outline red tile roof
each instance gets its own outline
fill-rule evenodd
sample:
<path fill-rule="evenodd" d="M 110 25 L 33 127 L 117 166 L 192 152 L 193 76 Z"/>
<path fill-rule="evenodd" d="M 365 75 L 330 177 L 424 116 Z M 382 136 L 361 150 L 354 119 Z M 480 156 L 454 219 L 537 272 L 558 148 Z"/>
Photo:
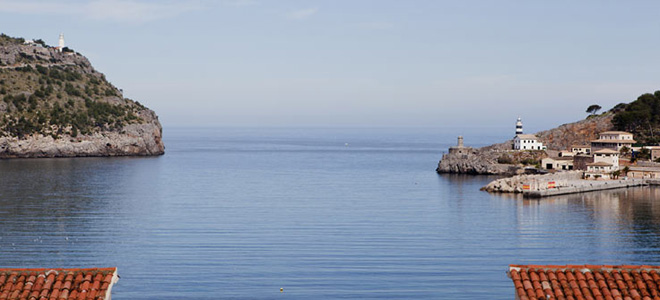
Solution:
<path fill-rule="evenodd" d="M 118 278 L 116 268 L 95 268 L 93 269 L 0 269 L 0 300 L 5 299 L 32 299 L 36 300 L 45 299 L 110 299 L 110 294 L 113 284 L 117 282 Z"/>
<path fill-rule="evenodd" d="M 584 299 L 607 300 L 653 300 L 660 299 L 660 266 L 639 266 L 623 265 L 619 266 L 605 265 L 568 265 L 564 266 L 548 265 L 511 265 L 508 273 L 514 284 L 516 291 L 516 299 L 526 300 L 551 299 L 580 300 Z"/>

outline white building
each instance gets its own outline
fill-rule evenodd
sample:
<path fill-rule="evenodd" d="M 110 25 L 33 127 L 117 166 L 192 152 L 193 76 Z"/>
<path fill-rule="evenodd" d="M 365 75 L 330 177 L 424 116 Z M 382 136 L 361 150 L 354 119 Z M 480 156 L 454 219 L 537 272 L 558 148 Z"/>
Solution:
<path fill-rule="evenodd" d="M 587 172 L 585 172 L 585 178 L 596 178 L 600 177 L 606 179 L 611 178 L 610 173 L 619 170 L 619 152 L 615 150 L 609 149 L 601 149 L 593 153 L 593 163 L 587 163 Z"/>
<path fill-rule="evenodd" d="M 546 148 L 538 139 L 535 135 L 527 134 L 519 134 L 514 137 L 514 150 L 545 150 Z"/>
<path fill-rule="evenodd" d="M 598 163 L 600 162 L 607 163 L 612 165 L 614 170 L 618 170 L 619 166 L 619 152 L 615 150 L 607 149 L 603 149 L 594 152 L 594 163 Z"/>
<path fill-rule="evenodd" d="M 595 175 L 600 175 L 601 178 L 610 178 L 609 173 L 610 173 L 617 170 L 618 166 L 617 165 L 615 169 L 615 166 L 609 163 L 603 162 L 596 162 L 588 164 L 587 165 L 587 173 L 586 171 L 585 176 L 586 178 L 595 177 L 599 177 Z"/>
<path fill-rule="evenodd" d="M 544 150 L 546 149 L 536 136 L 531 134 L 523 134 L 523 126 L 520 116 L 516 123 L 516 134 L 513 140 L 514 142 L 513 146 L 514 150 Z"/>

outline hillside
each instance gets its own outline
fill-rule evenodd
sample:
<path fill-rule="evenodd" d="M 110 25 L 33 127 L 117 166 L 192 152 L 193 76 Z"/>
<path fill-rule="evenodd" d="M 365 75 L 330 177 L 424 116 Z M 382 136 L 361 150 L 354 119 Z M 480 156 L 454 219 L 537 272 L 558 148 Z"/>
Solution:
<path fill-rule="evenodd" d="M 568 150 L 573 145 L 579 145 L 590 144 L 590 141 L 598 138 L 598 133 L 601 132 L 611 130 L 614 128 L 612 121 L 615 115 L 613 112 L 609 111 L 600 115 L 595 115 L 580 121 L 564 124 L 552 129 L 539 132 L 535 134 L 550 150 Z M 512 149 L 512 140 L 501 143 L 495 144 L 481 148 L 483 150 L 508 150 Z"/>
<path fill-rule="evenodd" d="M 139 103 L 123 97 L 121 91 L 106 80 L 105 76 L 94 69 L 85 57 L 67 48 L 60 51 L 38 40 L 33 43 L 26 44 L 23 39 L 0 35 L 0 158 L 21 157 L 102 156 L 131 155 L 159 155 L 165 153 L 162 141 L 162 128 L 155 113 Z"/>
<path fill-rule="evenodd" d="M 650 145 L 656 145 L 660 143 L 660 90 L 652 94 L 648 93 L 640 96 L 634 101 L 628 104 L 622 103 L 618 105 L 613 109 L 616 113 L 612 121 L 614 128 L 618 130 L 627 131 L 633 133 L 636 140 L 640 143 Z"/>

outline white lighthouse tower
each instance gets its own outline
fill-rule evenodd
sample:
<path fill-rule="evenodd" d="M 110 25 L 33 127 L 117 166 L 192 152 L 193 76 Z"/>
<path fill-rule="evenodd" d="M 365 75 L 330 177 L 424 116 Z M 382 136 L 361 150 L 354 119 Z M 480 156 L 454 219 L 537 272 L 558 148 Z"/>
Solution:
<path fill-rule="evenodd" d="M 523 133 L 523 125 L 520 117 L 517 118 L 516 127 L 516 135 L 524 134 Z"/>
<path fill-rule="evenodd" d="M 62 32 L 59 37 L 58 48 L 59 48 L 59 52 L 62 52 L 64 47 L 65 47 L 64 36 Z"/>

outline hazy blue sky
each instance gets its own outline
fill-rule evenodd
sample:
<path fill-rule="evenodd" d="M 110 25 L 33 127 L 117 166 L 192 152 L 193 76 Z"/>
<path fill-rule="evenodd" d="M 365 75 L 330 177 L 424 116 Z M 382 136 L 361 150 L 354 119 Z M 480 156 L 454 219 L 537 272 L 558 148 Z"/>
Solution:
<path fill-rule="evenodd" d="M 78 0 L 74 1 L 0 0 L 0 31 L 13 36 L 43 39 L 50 44 L 56 44 L 59 33 L 64 32 L 68 46 L 88 56 L 96 68 L 130 97 L 156 110 L 165 125 L 336 126 L 458 126 L 462 121 L 478 126 L 513 126 L 516 116 L 522 116 L 529 133 L 585 117 L 586 106 L 596 103 L 608 108 L 620 102 L 633 100 L 642 93 L 660 89 L 660 1 L 413 1 L 357 0 L 298 1 L 280 0 L 233 0 L 219 1 L 189 0 L 150 1 L 142 0 Z"/>

